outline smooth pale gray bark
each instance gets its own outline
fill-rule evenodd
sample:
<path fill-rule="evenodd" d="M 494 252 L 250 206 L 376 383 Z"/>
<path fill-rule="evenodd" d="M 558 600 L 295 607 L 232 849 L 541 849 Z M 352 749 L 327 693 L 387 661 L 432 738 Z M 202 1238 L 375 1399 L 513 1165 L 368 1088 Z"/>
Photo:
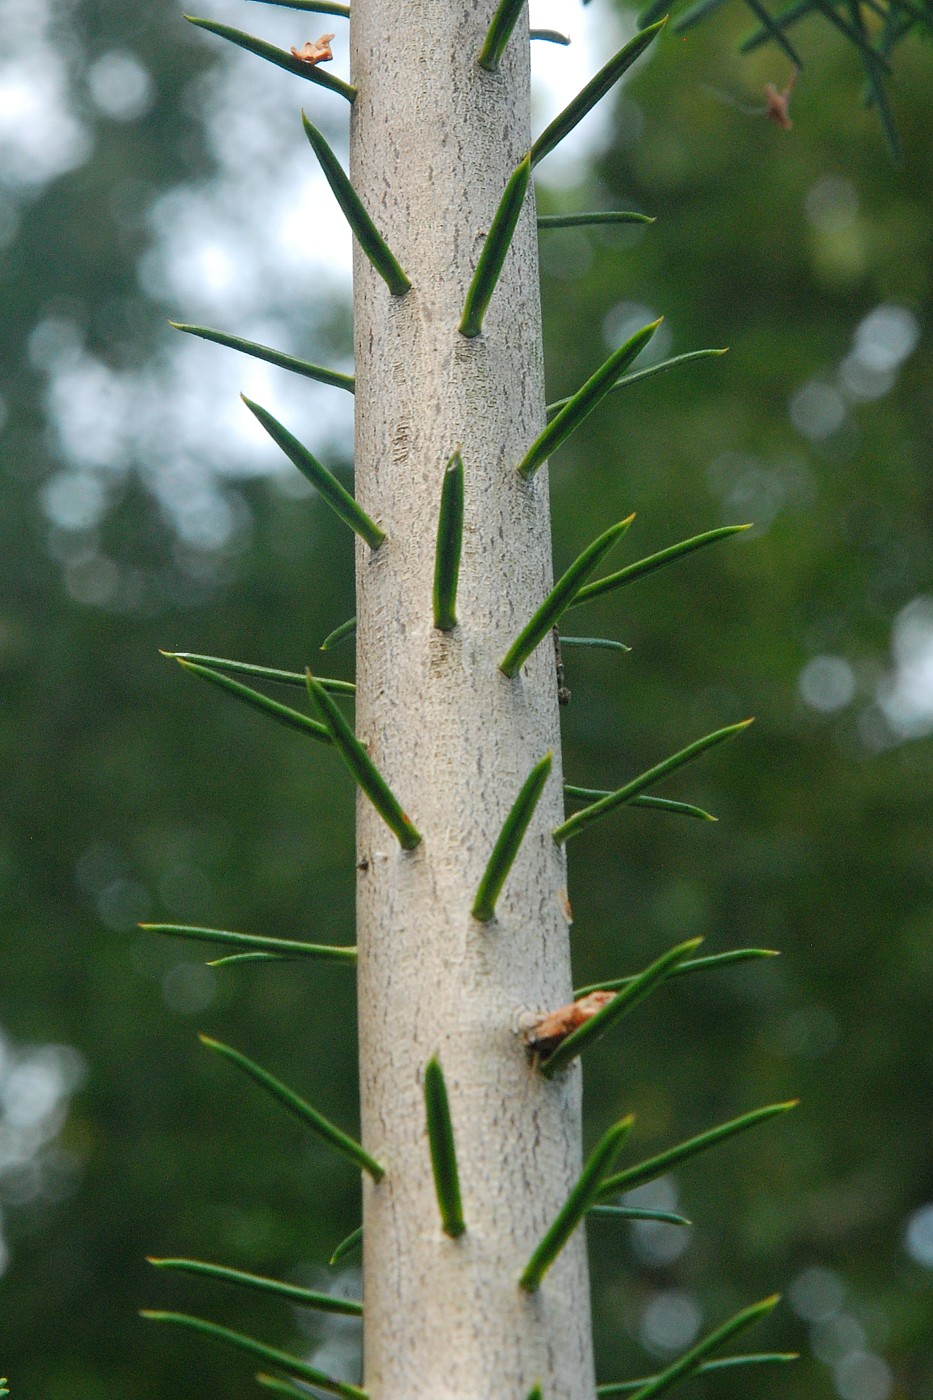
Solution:
<path fill-rule="evenodd" d="M 534 198 L 529 197 L 481 336 L 467 341 L 456 330 L 484 235 L 509 176 L 530 145 L 527 17 L 518 25 L 498 75 L 486 74 L 474 62 L 493 12 L 493 0 L 354 0 L 351 27 L 352 80 L 359 90 L 351 118 L 351 171 L 355 185 L 414 287 L 396 299 L 357 249 L 355 269 L 356 403 L 356 494 L 389 536 L 378 552 L 358 547 L 357 730 L 425 839 L 406 854 L 364 799 L 358 806 L 358 930 L 363 1142 L 388 1170 L 378 1186 L 364 1182 L 365 1384 L 374 1400 L 522 1400 L 537 1381 L 549 1400 L 591 1400 L 594 1391 L 585 1242 L 579 1231 L 534 1297 L 521 1293 L 517 1278 L 580 1170 L 580 1089 L 577 1069 L 549 1084 L 530 1066 L 517 1032 L 520 1013 L 566 1004 L 571 990 L 564 856 L 549 834 L 563 815 L 554 648 L 543 643 L 513 682 L 496 665 L 552 583 L 546 471 L 527 484 L 513 468 L 545 422 Z M 433 1187 L 422 1096 L 424 1065 L 437 1053 L 446 1077 L 460 1167 L 466 1234 L 454 1241 L 442 1233 Z M 434 547 L 444 467 L 459 443 L 465 466 L 465 530 L 456 631 L 441 634 L 431 626 Z M 472 920 L 470 906 L 497 833 L 530 767 L 550 749 L 556 754 L 552 774 L 490 925 Z"/>

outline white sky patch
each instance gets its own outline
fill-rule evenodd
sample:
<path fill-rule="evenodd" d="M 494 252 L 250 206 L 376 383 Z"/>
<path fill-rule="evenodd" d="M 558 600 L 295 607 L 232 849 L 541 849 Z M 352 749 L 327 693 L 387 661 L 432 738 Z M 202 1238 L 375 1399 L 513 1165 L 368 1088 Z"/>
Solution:
<path fill-rule="evenodd" d="M 834 385 L 813 378 L 795 392 L 790 400 L 789 409 L 790 419 L 797 431 L 814 443 L 821 442 L 833 436 L 845 423 L 847 415 L 845 400 Z"/>
<path fill-rule="evenodd" d="M 693 1296 L 681 1290 L 669 1289 L 651 1295 L 645 1305 L 639 1325 L 639 1340 L 646 1351 L 654 1355 L 663 1357 L 686 1348 L 696 1337 L 700 1328 L 702 1317 L 698 1302 Z"/>
<path fill-rule="evenodd" d="M 798 689 L 802 699 L 811 708 L 825 714 L 835 713 L 847 706 L 855 696 L 857 688 L 855 673 L 849 662 L 843 657 L 831 655 L 818 655 L 810 659 L 802 669 L 798 678 Z"/>
<path fill-rule="evenodd" d="M 72 112 L 69 103 L 65 61 L 50 46 L 37 41 L 29 50 L 13 56 L 0 67 L 0 178 L 7 184 L 28 192 L 81 164 L 89 157 L 92 147 L 91 134 Z"/>
<path fill-rule="evenodd" d="M 840 365 L 837 378 L 842 391 L 853 402 L 874 401 L 893 389 L 901 365 L 914 352 L 920 336 L 920 328 L 917 318 L 910 309 L 895 303 L 881 303 L 860 322 L 853 336 L 853 347 Z"/>
<path fill-rule="evenodd" d="M 6 1207 L 12 1209 L 43 1199 L 58 1200 L 73 1191 L 80 1168 L 80 1160 L 54 1144 L 67 1116 L 69 1101 L 83 1081 L 87 1070 L 81 1054 L 71 1046 L 50 1044 L 16 1048 L 0 1030 L 0 1190 Z M 4 1271 L 10 1256 L 0 1231 L 0 1276 Z"/>
<path fill-rule="evenodd" d="M 904 1247 L 913 1260 L 927 1268 L 933 1269 L 933 1201 L 922 1206 L 912 1213 L 906 1223 L 904 1234 Z"/>
<path fill-rule="evenodd" d="M 139 271 L 144 290 L 178 305 L 178 319 L 221 326 L 241 335 L 245 319 L 302 312 L 313 326 L 315 301 L 322 296 L 349 302 L 352 244 L 349 228 L 302 133 L 299 109 L 302 99 L 312 107 L 315 121 L 342 160 L 346 157 L 348 107 L 342 99 L 319 91 L 301 84 L 274 67 L 208 34 L 203 43 L 214 46 L 218 62 L 194 83 L 186 105 L 200 119 L 219 170 L 209 183 L 176 187 L 162 195 L 150 213 L 153 241 Z M 254 30 L 285 50 L 317 35 L 324 21 L 337 33 L 330 73 L 348 77 L 347 25 L 336 17 L 294 14 L 271 7 L 257 7 L 252 25 L 245 24 L 241 3 L 228 0 L 212 7 L 212 17 Z"/>
<path fill-rule="evenodd" d="M 149 110 L 155 97 L 155 89 L 149 72 L 136 56 L 128 50 L 113 50 L 104 54 L 91 65 L 87 77 L 89 92 L 94 103 L 103 114 L 117 121 L 124 122 L 137 120 Z"/>
<path fill-rule="evenodd" d="M 834 1368 L 834 1383 L 841 1400 L 887 1400 L 893 1389 L 894 1378 L 890 1368 L 882 1357 L 863 1351 L 853 1351 L 843 1358 Z"/>
<path fill-rule="evenodd" d="M 105 510 L 113 487 L 130 469 L 138 470 L 184 541 L 207 550 L 221 547 L 240 523 L 222 482 L 293 469 L 239 399 L 240 391 L 259 402 L 300 436 L 313 423 L 313 450 L 323 458 L 348 455 L 352 439 L 352 396 L 168 329 L 161 355 L 138 370 L 118 371 L 86 351 L 79 327 L 53 316 L 35 326 L 29 341 L 32 362 L 48 375 L 45 411 L 69 470 L 50 480 L 41 500 L 50 522 L 63 529 L 87 529 Z M 145 291 L 169 304 L 175 318 L 210 325 L 346 371 L 329 350 L 314 346 L 315 309 L 349 301 L 352 243 L 348 226 L 302 134 L 297 103 L 289 101 L 287 76 L 215 39 L 221 61 L 198 82 L 193 98 L 220 169 L 210 182 L 177 186 L 162 194 L 150 211 L 151 243 L 138 272 Z M 98 97 L 139 102 L 147 95 L 144 72 L 110 61 L 97 76 Z M 259 29 L 274 42 L 296 42 L 295 16 L 268 13 Z M 346 144 L 343 103 L 317 118 L 338 151 Z M 243 23 L 229 4 L 218 17 Z"/>
<path fill-rule="evenodd" d="M 351 286 L 353 244 L 350 229 L 323 175 L 317 171 L 285 200 L 281 200 L 271 219 L 276 239 L 296 273 L 309 266 L 332 293 L 349 291 Z"/>
<path fill-rule="evenodd" d="M 911 601 L 896 617 L 892 630 L 892 648 L 894 667 L 879 689 L 878 700 L 886 721 L 893 732 L 900 739 L 920 738 L 933 732 L 933 597 L 921 596 Z"/>
<path fill-rule="evenodd" d="M 73 111 L 68 71 L 77 69 L 79 56 L 73 31 L 67 24 L 68 0 L 0 0 L 0 34 L 3 38 L 0 72 L 0 179 L 14 199 L 25 196 L 86 160 L 94 147 L 91 132 Z"/>
<path fill-rule="evenodd" d="M 121 375 L 91 355 L 82 355 L 75 363 L 60 370 L 53 379 L 46 402 L 50 417 L 59 429 L 60 439 L 71 461 L 78 467 L 119 467 L 124 450 L 127 426 L 132 414 L 134 391 L 134 376 Z"/>
<path fill-rule="evenodd" d="M 535 40 L 531 46 L 533 133 L 536 137 L 636 31 L 634 12 L 624 15 L 602 4 L 583 5 L 562 0 L 530 0 L 531 28 L 552 29 L 571 37 L 569 47 Z M 536 179 L 552 188 L 579 182 L 579 172 L 608 146 L 612 132 L 614 100 L 619 86 L 606 96 L 536 169 Z"/>
<path fill-rule="evenodd" d="M 880 303 L 859 322 L 854 331 L 850 350 L 837 366 L 833 383 L 822 377 L 813 378 L 797 390 L 789 399 L 789 417 L 797 431 L 816 445 L 832 437 L 848 422 L 848 405 L 877 401 L 894 388 L 901 367 L 916 348 L 921 334 L 920 323 L 912 310 L 898 303 Z M 849 182 L 835 182 L 846 188 Z"/>
<path fill-rule="evenodd" d="M 131 468 L 138 470 L 180 536 L 194 546 L 210 550 L 222 547 L 240 523 L 222 483 L 292 468 L 240 399 L 237 390 L 258 401 L 300 437 L 308 422 L 314 424 L 314 451 L 324 459 L 342 455 L 352 426 L 352 397 L 344 391 L 319 385 L 180 333 L 164 359 L 136 372 L 117 372 L 68 340 L 68 353 L 50 365 L 51 377 L 44 397 L 47 417 L 69 469 L 48 479 L 40 499 L 48 520 L 61 529 L 81 530 L 93 527 L 103 516 L 112 490 Z M 273 324 L 248 322 L 241 328 L 246 335 L 288 347 L 289 334 Z"/>

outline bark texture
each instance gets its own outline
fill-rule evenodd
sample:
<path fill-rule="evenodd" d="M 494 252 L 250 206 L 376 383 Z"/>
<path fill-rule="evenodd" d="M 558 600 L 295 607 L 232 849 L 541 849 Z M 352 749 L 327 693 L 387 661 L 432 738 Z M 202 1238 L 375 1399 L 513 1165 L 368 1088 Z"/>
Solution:
<path fill-rule="evenodd" d="M 517 1278 L 580 1170 L 580 1088 L 577 1068 L 549 1084 L 530 1066 L 517 1032 L 521 1012 L 566 1004 L 571 990 L 564 856 L 549 834 L 563 815 L 554 647 L 544 642 L 513 682 L 496 665 L 552 583 L 546 470 L 526 484 L 513 469 L 545 421 L 536 229 L 530 193 L 481 337 L 465 340 L 456 330 L 483 238 L 509 176 L 530 146 L 527 18 L 516 27 L 499 73 L 487 74 L 474 62 L 495 7 L 487 0 L 354 0 L 351 27 L 352 79 L 360 91 L 352 111 L 351 172 L 357 190 L 414 286 L 404 298 L 393 297 L 358 249 L 355 268 L 356 495 L 389 536 L 377 553 L 358 547 L 357 730 L 425 839 L 406 854 L 364 799 L 358 806 L 358 934 L 363 1142 L 387 1169 L 380 1184 L 364 1183 L 365 1384 L 373 1400 L 522 1400 L 537 1381 L 549 1400 L 592 1400 L 594 1388 L 585 1243 L 580 1230 L 533 1297 L 521 1293 Z M 446 1077 L 460 1169 L 467 1233 L 456 1241 L 442 1234 L 432 1179 L 421 1091 L 425 1064 L 437 1052 Z M 441 634 L 431 625 L 434 552 L 443 469 L 459 444 L 465 465 L 465 528 L 456 631 Z M 469 914 L 478 882 L 504 818 L 532 764 L 554 751 L 553 771 L 491 924 L 481 925 Z"/>

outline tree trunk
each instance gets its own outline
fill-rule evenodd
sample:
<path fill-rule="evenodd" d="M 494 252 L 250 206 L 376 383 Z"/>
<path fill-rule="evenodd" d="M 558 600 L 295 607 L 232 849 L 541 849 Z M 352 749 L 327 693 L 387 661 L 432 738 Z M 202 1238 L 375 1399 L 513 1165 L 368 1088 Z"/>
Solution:
<path fill-rule="evenodd" d="M 356 495 L 389 535 L 378 551 L 357 550 L 357 729 L 425 840 L 406 854 L 364 798 L 358 805 L 358 938 L 363 1142 L 388 1169 L 381 1183 L 364 1186 L 365 1384 L 373 1400 L 522 1400 L 538 1381 L 547 1396 L 591 1400 L 594 1388 L 584 1232 L 563 1251 L 537 1295 L 521 1292 L 518 1277 L 581 1169 L 580 1067 L 549 1083 L 530 1065 L 517 1029 L 522 1011 L 555 1008 L 571 999 L 565 859 L 549 833 L 563 817 L 555 650 L 545 642 L 512 682 L 497 670 L 500 658 L 552 583 L 546 470 L 526 484 L 514 468 L 545 420 L 534 196 L 530 192 L 481 336 L 466 340 L 457 329 L 476 259 L 508 178 L 530 146 L 527 16 L 516 27 L 498 74 L 487 74 L 476 61 L 494 6 L 457 0 L 354 0 L 351 27 L 352 79 L 359 91 L 352 113 L 351 168 L 354 185 L 414 286 L 396 298 L 357 249 L 355 271 L 356 407 Z M 422 1092 L 425 1064 L 436 1052 L 447 1078 L 467 1232 L 456 1241 L 443 1234 L 434 1192 Z M 433 628 L 431 581 L 444 465 L 459 444 L 465 466 L 465 527 L 456 630 L 444 633 Z M 474 894 L 503 821 L 532 765 L 553 749 L 555 765 L 491 924 L 471 917 Z"/>

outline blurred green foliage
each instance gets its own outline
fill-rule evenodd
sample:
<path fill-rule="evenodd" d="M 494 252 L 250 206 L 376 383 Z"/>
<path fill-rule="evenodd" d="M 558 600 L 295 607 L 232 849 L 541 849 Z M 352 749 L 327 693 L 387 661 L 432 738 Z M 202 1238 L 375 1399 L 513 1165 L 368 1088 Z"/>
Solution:
<path fill-rule="evenodd" d="M 627 330 L 664 312 L 670 353 L 723 343 L 731 352 L 615 394 L 558 455 L 551 469 L 558 570 L 610 521 L 636 509 L 628 559 L 716 525 L 751 519 L 756 529 L 578 612 L 570 629 L 622 638 L 633 653 L 567 652 L 566 778 L 612 788 L 705 731 L 756 714 L 755 727 L 662 790 L 716 812 L 718 826 L 627 809 L 574 844 L 570 857 L 577 984 L 637 970 L 675 941 L 704 934 L 704 953 L 747 944 L 777 947 L 781 958 L 672 982 L 587 1064 L 588 1140 L 632 1109 L 639 1156 L 759 1104 L 800 1094 L 801 1108 L 678 1173 L 679 1204 L 695 1223 L 685 1252 L 609 1219 L 590 1224 L 600 1379 L 654 1370 L 646 1308 L 700 1309 L 703 1328 L 777 1287 L 795 1299 L 768 1323 L 767 1344 L 801 1349 L 799 1365 L 706 1377 L 708 1395 L 873 1400 L 933 1394 L 933 1273 L 904 1250 L 905 1222 L 933 1196 L 930 989 L 933 973 L 932 748 L 921 723 L 909 738 L 892 731 L 877 698 L 893 668 L 892 627 L 905 608 L 931 590 L 933 150 L 928 139 L 929 54 L 902 44 L 892 96 L 904 149 L 904 173 L 890 166 L 874 117 L 853 100 L 858 60 L 841 39 L 813 31 L 788 133 L 748 112 L 766 82 L 784 82 L 787 61 L 767 50 L 737 58 L 741 19 L 725 11 L 701 28 L 662 38 L 653 62 L 618 98 L 615 139 L 575 189 L 539 192 L 541 210 L 634 206 L 657 216 L 655 225 L 542 234 L 549 398 L 571 392 Z M 72 6 L 67 23 L 91 55 L 126 46 L 150 69 L 158 98 L 136 121 L 94 116 L 94 153 L 22 200 L 20 234 L 0 254 L 6 309 L 0 328 L 6 408 L 0 522 L 0 735 L 6 800 L 0 826 L 0 1024 L 14 1046 L 74 1045 L 87 1062 L 44 1187 L 0 1173 L 8 1266 L 0 1281 L 2 1366 L 17 1394 L 71 1400 L 254 1395 L 250 1363 L 139 1321 L 136 1306 L 179 1306 L 287 1345 L 353 1349 L 353 1329 L 146 1269 L 144 1254 L 186 1254 L 322 1286 L 331 1249 L 359 1220 L 355 1175 L 198 1048 L 196 1029 L 230 1038 L 352 1132 L 356 1123 L 352 973 L 319 963 L 203 970 L 196 951 L 136 931 L 146 916 L 340 943 L 353 942 L 353 794 L 335 756 L 184 677 L 157 648 L 208 652 L 301 670 L 327 632 L 353 610 L 351 549 L 341 525 L 283 475 L 225 483 L 242 525 L 210 551 L 183 542 L 130 462 L 99 525 L 82 533 L 51 522 L 41 491 L 60 467 L 34 329 L 63 314 L 80 323 L 92 353 L 121 371 L 162 352 L 170 313 L 136 278 L 149 233 L 139 209 L 176 182 L 209 180 L 214 162 L 186 95 L 201 70 L 223 58 L 191 38 L 168 2 L 137 12 L 101 0 Z M 884 381 L 851 356 L 854 335 L 879 305 L 909 313 L 922 335 Z M 327 304 L 296 347 L 313 359 L 346 346 L 346 332 Z M 94 600 L 92 561 L 104 558 L 121 585 Z M 352 647 L 328 654 L 329 673 L 351 676 Z M 884 1357 L 893 1379 L 861 1366 L 860 1355 Z M 281 104 L 296 110 L 301 97 L 282 76 Z M 302 288 L 296 318 L 313 308 L 314 288 Z M 229 356 L 229 397 L 241 385 Z"/>

